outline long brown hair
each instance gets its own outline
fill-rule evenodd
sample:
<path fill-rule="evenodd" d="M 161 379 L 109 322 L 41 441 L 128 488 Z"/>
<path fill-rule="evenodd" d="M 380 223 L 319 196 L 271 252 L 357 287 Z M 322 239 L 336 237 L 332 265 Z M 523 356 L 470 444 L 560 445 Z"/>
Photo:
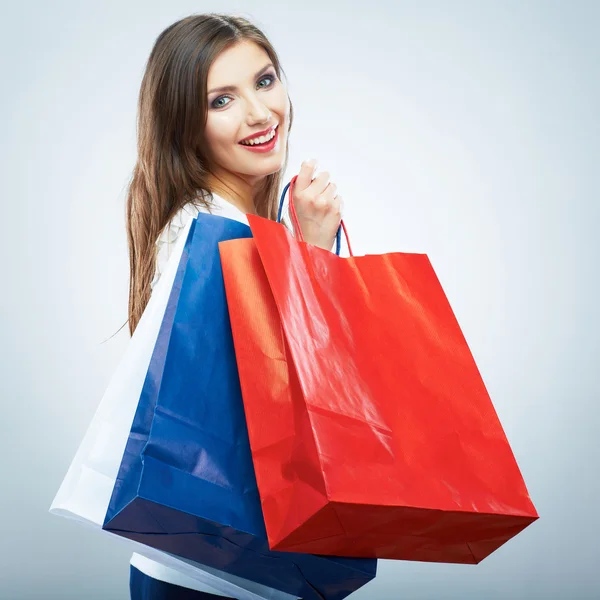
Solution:
<path fill-rule="evenodd" d="M 126 224 L 130 263 L 130 280 L 128 314 L 129 332 L 133 333 L 150 298 L 152 281 L 156 266 L 155 242 L 159 234 L 173 216 L 188 202 L 209 208 L 212 198 L 209 183 L 209 165 L 203 139 L 207 112 L 207 81 L 209 68 L 220 53 L 239 41 L 251 40 L 265 50 L 271 60 L 280 79 L 283 72 L 276 51 L 263 33 L 245 18 L 223 14 L 208 13 L 189 16 L 169 26 L 158 36 L 148 59 L 139 94 L 137 129 L 137 160 L 128 189 L 126 208 Z M 288 151 L 286 147 L 285 162 L 281 170 L 266 177 L 255 199 L 255 210 L 258 215 L 272 219 L 277 217 L 278 196 L 282 177 L 288 162 Z M 293 119 L 293 111 L 290 100 L 290 129 Z"/>

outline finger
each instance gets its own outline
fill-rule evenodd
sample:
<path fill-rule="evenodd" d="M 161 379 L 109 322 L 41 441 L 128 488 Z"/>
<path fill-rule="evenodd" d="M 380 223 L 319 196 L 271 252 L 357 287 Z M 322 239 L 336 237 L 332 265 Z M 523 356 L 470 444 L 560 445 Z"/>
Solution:
<path fill-rule="evenodd" d="M 324 193 L 319 196 L 313 204 L 314 210 L 325 217 L 331 217 L 338 220 L 341 220 L 341 203 L 342 201 L 341 196 L 334 191 L 335 187 L 332 187 L 330 192 L 330 187 L 328 186 Z"/>
<path fill-rule="evenodd" d="M 337 186 L 334 182 L 329 182 L 327 186 L 321 195 L 325 200 L 328 204 L 332 204 L 337 195 Z"/>
<path fill-rule="evenodd" d="M 339 222 L 342 218 L 342 201 L 341 195 L 337 194 L 333 199 L 327 201 L 327 203 L 325 207 L 325 211 L 327 215 L 335 219 Z"/>
<path fill-rule="evenodd" d="M 324 171 L 317 174 L 313 180 L 309 187 L 310 193 L 317 197 L 323 193 L 328 186 L 330 177 L 330 172 Z"/>
<path fill-rule="evenodd" d="M 342 197 L 338 194 L 331 200 L 330 205 L 330 210 L 331 214 L 335 216 L 336 218 L 341 219 L 342 211 Z"/>
<path fill-rule="evenodd" d="M 302 164 L 298 176 L 294 185 L 294 189 L 303 190 L 307 188 L 311 184 L 314 172 L 317 166 L 317 162 L 316 159 L 310 159 L 302 162 Z"/>

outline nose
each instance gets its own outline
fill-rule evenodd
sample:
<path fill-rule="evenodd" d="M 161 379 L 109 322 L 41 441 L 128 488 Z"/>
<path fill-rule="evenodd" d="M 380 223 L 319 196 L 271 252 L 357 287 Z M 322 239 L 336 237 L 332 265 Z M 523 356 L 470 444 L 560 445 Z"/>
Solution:
<path fill-rule="evenodd" d="M 259 97 L 257 94 L 251 94 L 247 101 L 248 113 L 247 117 L 248 125 L 252 125 L 269 122 L 271 116 L 271 112 L 265 104 Z"/>

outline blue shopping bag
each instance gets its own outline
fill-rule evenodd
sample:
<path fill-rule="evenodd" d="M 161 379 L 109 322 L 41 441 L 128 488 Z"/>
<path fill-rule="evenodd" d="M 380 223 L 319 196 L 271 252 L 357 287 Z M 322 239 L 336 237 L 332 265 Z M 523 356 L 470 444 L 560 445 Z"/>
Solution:
<path fill-rule="evenodd" d="M 345 558 L 273 551 L 269 549 L 252 462 L 219 255 L 218 242 L 251 237 L 250 228 L 245 224 L 219 216 L 200 213 L 192 224 L 179 266 L 110 502 L 103 528 L 153 547 L 305 599 L 337 600 L 345 597 L 375 577 L 377 560 Z M 249 314 L 248 319 L 261 317 Z"/>

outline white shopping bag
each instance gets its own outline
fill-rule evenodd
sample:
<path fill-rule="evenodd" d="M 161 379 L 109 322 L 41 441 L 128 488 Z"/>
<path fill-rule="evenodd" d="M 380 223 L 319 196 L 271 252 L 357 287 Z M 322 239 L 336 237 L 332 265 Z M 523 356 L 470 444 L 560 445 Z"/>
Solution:
<path fill-rule="evenodd" d="M 156 341 L 185 244 L 193 219 L 189 219 L 183 233 L 178 238 L 165 270 L 154 288 L 149 302 L 137 326 L 120 363 L 110 382 L 88 429 L 50 508 L 50 513 L 80 521 L 131 546 L 132 550 L 179 572 L 206 587 L 206 592 L 220 593 L 241 600 L 296 600 L 294 596 L 218 570 L 183 559 L 102 530 L 104 520 Z"/>

